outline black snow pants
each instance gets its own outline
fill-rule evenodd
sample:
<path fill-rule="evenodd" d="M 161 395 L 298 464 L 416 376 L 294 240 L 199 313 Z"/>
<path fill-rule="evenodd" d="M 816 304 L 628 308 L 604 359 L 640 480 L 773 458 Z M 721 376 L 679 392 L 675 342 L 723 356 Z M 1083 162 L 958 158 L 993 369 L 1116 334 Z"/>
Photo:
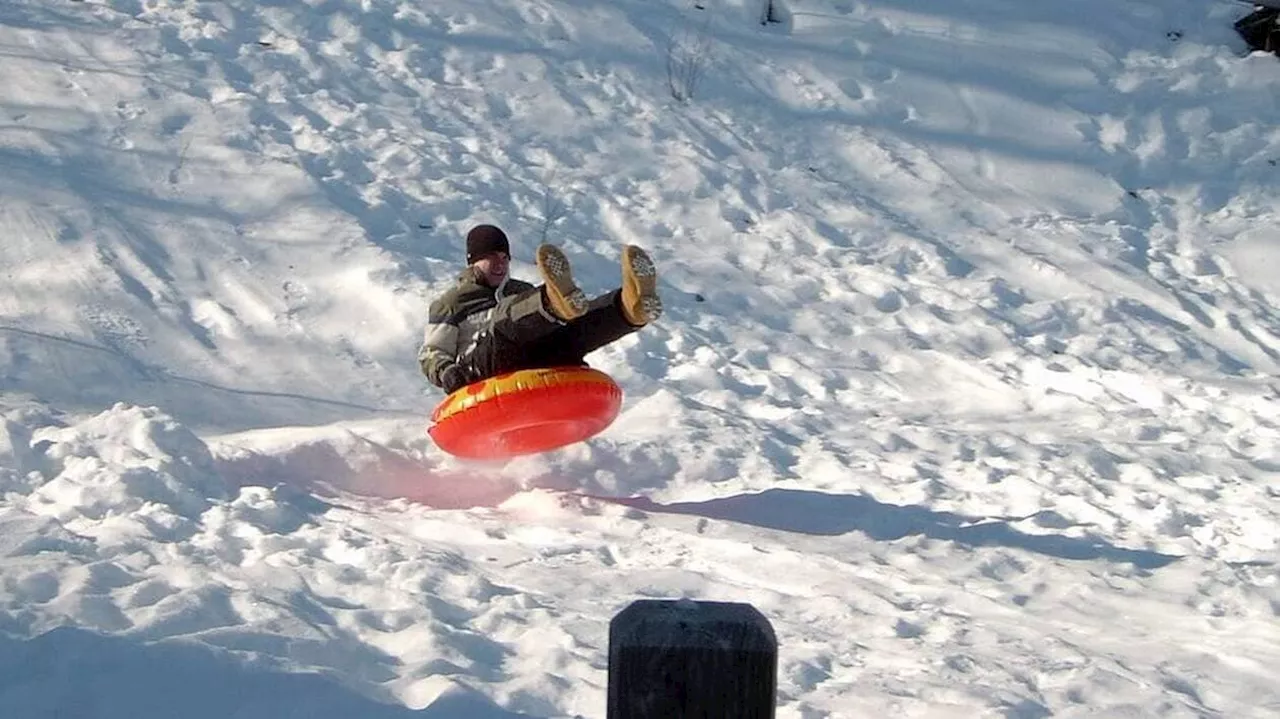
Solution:
<path fill-rule="evenodd" d="M 552 316 L 546 306 L 545 291 L 541 286 L 530 291 L 501 300 L 494 310 L 491 325 L 478 337 L 476 345 L 464 358 L 475 381 L 511 371 L 559 366 L 580 366 L 586 364 L 585 355 L 640 329 L 626 321 L 621 308 L 621 289 L 591 299 L 584 315 L 564 323 Z"/>

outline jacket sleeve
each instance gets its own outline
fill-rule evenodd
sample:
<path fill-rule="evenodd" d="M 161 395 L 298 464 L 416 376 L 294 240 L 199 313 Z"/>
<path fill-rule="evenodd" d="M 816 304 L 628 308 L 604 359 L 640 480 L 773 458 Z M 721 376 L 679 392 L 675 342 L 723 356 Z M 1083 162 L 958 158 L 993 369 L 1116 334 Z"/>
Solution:
<path fill-rule="evenodd" d="M 446 303 L 438 301 L 431 305 L 423 342 L 418 353 L 418 359 L 422 372 L 434 386 L 443 387 L 443 371 L 457 362 L 459 331 L 458 324 L 459 318 L 449 311 Z"/>

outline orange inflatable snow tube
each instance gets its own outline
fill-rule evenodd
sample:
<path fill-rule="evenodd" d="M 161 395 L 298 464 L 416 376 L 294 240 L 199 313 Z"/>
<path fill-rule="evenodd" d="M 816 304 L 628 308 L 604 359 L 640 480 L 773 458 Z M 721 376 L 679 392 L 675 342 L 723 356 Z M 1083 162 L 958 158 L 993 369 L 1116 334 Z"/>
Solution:
<path fill-rule="evenodd" d="M 433 411 L 428 433 L 441 449 L 455 456 L 478 459 L 498 459 L 549 451 L 590 438 L 606 429 L 616 418 L 621 408 L 622 392 L 612 378 L 602 372 L 586 367 L 557 367 L 511 372 L 468 385 L 447 396 Z"/>

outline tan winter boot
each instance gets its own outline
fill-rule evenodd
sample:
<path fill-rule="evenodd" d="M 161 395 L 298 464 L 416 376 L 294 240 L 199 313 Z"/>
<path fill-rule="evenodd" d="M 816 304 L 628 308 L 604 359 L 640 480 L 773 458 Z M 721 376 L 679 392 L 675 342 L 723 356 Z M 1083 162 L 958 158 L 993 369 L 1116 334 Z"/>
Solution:
<path fill-rule="evenodd" d="M 628 245 L 623 248 L 622 261 L 622 281 L 621 304 L 625 319 L 631 324 L 637 326 L 645 325 L 657 319 L 662 313 L 663 309 L 661 300 L 657 293 L 657 279 L 656 268 L 650 257 L 641 247 Z"/>
<path fill-rule="evenodd" d="M 560 249 L 550 244 L 543 244 L 536 249 L 536 263 L 544 281 L 545 293 L 549 311 L 562 321 L 568 321 L 578 318 L 587 311 L 588 301 L 585 295 L 574 282 L 569 261 Z"/>

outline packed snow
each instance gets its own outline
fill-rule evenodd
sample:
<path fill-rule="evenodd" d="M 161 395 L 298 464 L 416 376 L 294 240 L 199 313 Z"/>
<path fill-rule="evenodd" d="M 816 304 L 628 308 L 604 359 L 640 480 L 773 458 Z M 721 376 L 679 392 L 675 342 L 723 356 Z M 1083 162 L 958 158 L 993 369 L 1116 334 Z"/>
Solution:
<path fill-rule="evenodd" d="M 31 718 L 603 718 L 610 618 L 641 597 L 748 602 L 768 617 L 779 639 L 777 715 L 783 719 L 883 717 L 1280 717 L 1280 61 L 1248 50 L 1230 27 L 1248 5 L 1206 0 L 782 0 L 764 25 L 760 1 L 540 0 L 5 0 L 0 6 L 0 692 L 4 716 Z M 618 422 L 588 443 L 507 462 L 458 461 L 437 450 L 423 430 L 441 392 L 425 383 L 414 360 L 431 298 L 448 287 L 463 262 L 462 235 L 478 222 L 496 222 L 512 235 L 515 275 L 534 280 L 533 248 L 544 239 L 562 245 L 590 294 L 617 287 L 621 246 L 641 243 L 657 260 L 666 313 L 658 323 L 589 357 L 626 392 Z"/>

